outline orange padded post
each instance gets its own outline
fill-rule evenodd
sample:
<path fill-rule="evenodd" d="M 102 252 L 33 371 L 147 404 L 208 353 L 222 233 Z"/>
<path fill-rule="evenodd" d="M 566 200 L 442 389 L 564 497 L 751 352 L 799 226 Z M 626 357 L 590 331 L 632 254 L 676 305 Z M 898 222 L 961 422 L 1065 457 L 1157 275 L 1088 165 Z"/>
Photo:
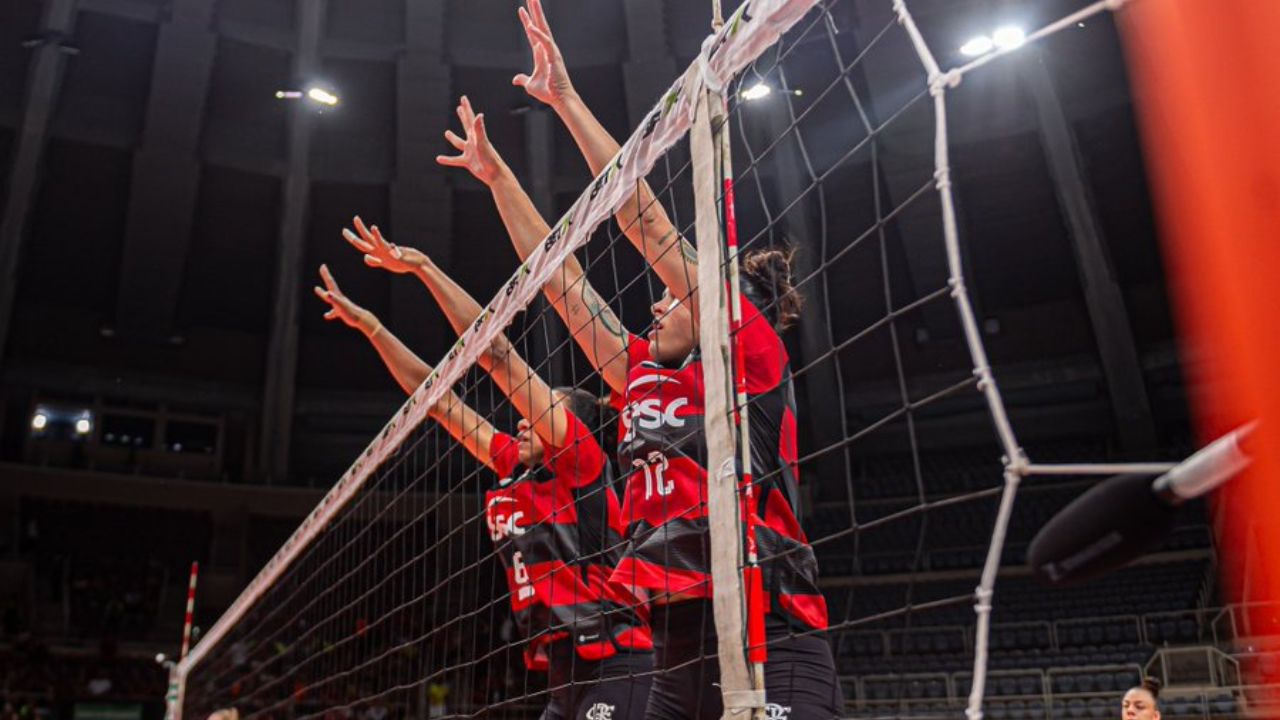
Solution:
<path fill-rule="evenodd" d="M 1229 600 L 1280 604 L 1280 82 L 1275 63 L 1275 32 L 1280 26 L 1280 1 L 1263 0 L 1132 0 L 1119 12 L 1170 283 L 1184 348 L 1193 368 L 1188 380 L 1201 439 L 1206 441 L 1256 417 L 1263 421 L 1247 446 L 1256 461 L 1248 472 L 1223 490 L 1215 500 L 1220 553 Z M 1254 634 L 1280 631 L 1280 606 L 1253 606 L 1244 621 Z"/>

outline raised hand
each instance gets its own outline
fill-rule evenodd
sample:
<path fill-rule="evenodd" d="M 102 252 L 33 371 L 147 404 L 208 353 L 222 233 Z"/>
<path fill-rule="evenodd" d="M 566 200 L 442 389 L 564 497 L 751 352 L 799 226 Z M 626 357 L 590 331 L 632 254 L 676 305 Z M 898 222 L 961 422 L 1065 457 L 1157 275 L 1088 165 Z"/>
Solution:
<path fill-rule="evenodd" d="M 343 237 L 354 247 L 363 254 L 365 263 L 371 267 L 380 268 L 396 273 L 410 273 L 420 268 L 428 259 L 426 255 L 417 249 L 397 245 L 384 239 L 377 226 L 367 227 L 357 215 L 352 219 L 356 232 L 343 228 Z"/>
<path fill-rule="evenodd" d="M 461 154 L 454 156 L 439 155 L 436 159 L 439 164 L 451 167 L 459 167 L 467 169 L 471 174 L 486 185 L 492 184 L 497 178 L 504 167 L 503 162 L 488 139 L 483 114 L 476 115 L 469 100 L 464 94 L 457 109 L 457 114 L 461 122 L 465 138 L 460 137 L 451 130 L 445 130 L 445 138 Z"/>
<path fill-rule="evenodd" d="M 551 106 L 555 106 L 574 92 L 562 55 L 553 37 L 540 0 L 528 0 L 527 8 L 519 8 L 518 13 L 533 52 L 534 66 L 531 74 L 518 74 L 512 79 L 513 84 L 524 88 L 529 95 Z"/>
<path fill-rule="evenodd" d="M 315 286 L 312 291 L 331 307 L 324 315 L 326 320 L 340 320 L 350 327 L 357 329 L 367 335 L 372 335 L 382 326 L 377 318 L 369 311 L 356 304 L 344 295 L 326 265 L 320 265 L 320 275 L 325 287 Z"/>

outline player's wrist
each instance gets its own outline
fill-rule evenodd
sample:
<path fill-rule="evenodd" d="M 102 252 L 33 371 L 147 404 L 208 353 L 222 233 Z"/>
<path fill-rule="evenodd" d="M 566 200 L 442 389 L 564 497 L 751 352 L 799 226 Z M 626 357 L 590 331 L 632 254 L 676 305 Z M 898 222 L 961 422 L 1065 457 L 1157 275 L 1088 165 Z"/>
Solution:
<path fill-rule="evenodd" d="M 487 186 L 491 187 L 496 183 L 514 174 L 496 150 L 492 150 L 490 156 L 482 159 L 479 170 L 476 174 L 477 179 Z"/>
<path fill-rule="evenodd" d="M 549 104 L 557 114 L 563 114 L 571 111 L 582 104 L 581 98 L 577 93 L 571 84 L 553 93 Z"/>
<path fill-rule="evenodd" d="M 501 164 L 498 170 L 487 184 L 490 190 L 495 194 L 501 194 L 519 190 L 520 187 L 519 182 L 512 171 L 505 164 Z"/>

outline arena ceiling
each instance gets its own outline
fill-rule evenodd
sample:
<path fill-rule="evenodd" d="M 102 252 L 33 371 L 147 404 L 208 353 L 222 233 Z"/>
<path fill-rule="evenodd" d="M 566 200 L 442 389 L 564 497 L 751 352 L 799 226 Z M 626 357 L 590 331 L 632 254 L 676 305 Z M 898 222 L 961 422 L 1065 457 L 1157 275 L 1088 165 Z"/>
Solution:
<path fill-rule="evenodd" d="M 408 281 L 365 270 L 338 234 L 354 213 L 379 224 L 396 240 L 424 248 L 478 297 L 492 296 L 517 263 L 486 193 L 476 182 L 434 166 L 460 92 L 486 112 L 492 138 L 548 211 L 565 210 L 590 179 L 568 135 L 509 82 L 529 61 L 512 0 L 10 0 L 0 5 L 0 186 L 17 255 L 13 300 L 2 342 L 7 423 L 23 415 L 33 393 L 115 397 L 237 414 L 251 427 L 290 418 L 285 436 L 255 436 L 292 447 L 294 476 L 327 483 L 399 403 L 400 395 L 375 356 L 354 333 L 320 318 L 324 308 L 309 295 L 318 264 L 327 261 L 349 294 L 378 313 L 427 360 L 440 357 L 453 339 L 425 293 Z M 1092 324 L 1066 208 L 1074 194 L 1057 178 L 1025 64 L 1043 64 L 1075 139 L 1084 196 L 1090 199 L 1142 367 L 1171 367 L 1173 332 L 1121 50 L 1112 19 L 1100 17 L 967 82 L 954 114 L 956 180 L 978 308 L 998 325 L 989 340 L 995 361 L 1050 386 L 1068 376 L 1090 378 L 1106 400 L 1100 358 L 1110 352 Z M 709 25 L 710 2 L 683 0 L 548 0 L 550 18 L 579 89 L 612 133 L 624 138 L 660 92 L 694 57 Z M 1085 4 L 1081 1 L 914 0 L 911 5 L 932 45 L 957 49 L 969 35 L 1011 16 L 1029 28 Z M 291 148 L 291 105 L 273 94 L 319 80 L 343 98 L 337 109 L 309 116 L 310 143 Z M 889 0 L 841 3 L 831 22 L 854 41 L 885 18 Z M 915 127 L 889 143 L 902 173 L 927 167 L 932 137 Z M 863 81 L 873 88 L 919 62 L 906 54 L 867 67 Z M 47 132 L 34 166 L 22 165 L 24 128 L 47 112 Z M 911 255 L 911 230 L 906 228 L 906 273 L 927 276 L 940 268 Z M 57 72 L 43 73 L 35 58 L 51 46 L 62 46 Z M 281 395 L 275 376 L 296 361 L 295 393 Z M 924 342 L 947 342 L 947 332 L 924 319 Z M 294 252 L 300 273 L 282 271 L 283 250 Z M 297 322 L 296 346 L 276 329 Z"/>

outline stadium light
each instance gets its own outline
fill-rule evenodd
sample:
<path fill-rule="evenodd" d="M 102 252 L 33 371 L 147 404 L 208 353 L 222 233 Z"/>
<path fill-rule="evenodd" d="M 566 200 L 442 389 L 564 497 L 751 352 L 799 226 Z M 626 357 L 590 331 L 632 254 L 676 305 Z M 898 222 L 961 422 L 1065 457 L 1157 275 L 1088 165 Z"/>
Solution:
<path fill-rule="evenodd" d="M 772 88 L 767 84 L 761 81 L 756 83 L 745 90 L 741 92 L 742 99 L 749 101 L 757 100 L 766 97 L 772 93 Z"/>
<path fill-rule="evenodd" d="M 974 37 L 969 40 L 961 46 L 960 52 L 967 57 L 977 57 L 986 54 L 996 47 L 994 41 L 988 36 L 983 35 Z"/>
<path fill-rule="evenodd" d="M 1002 50 L 1012 50 L 1021 46 L 1025 43 L 1026 39 L 1025 31 L 1021 28 L 1015 26 L 1007 25 L 996 29 L 992 36 L 992 41 L 996 47 Z"/>
<path fill-rule="evenodd" d="M 88 435 L 92 429 L 92 421 L 87 417 L 82 417 L 76 420 L 74 427 L 76 433 L 81 436 Z"/>
<path fill-rule="evenodd" d="M 313 87 L 307 90 L 307 96 L 313 101 L 330 106 L 334 106 L 338 104 L 339 98 L 334 94 L 328 91 L 318 87 Z"/>
<path fill-rule="evenodd" d="M 42 412 L 37 412 L 32 416 L 31 423 L 31 428 L 36 431 L 42 431 L 47 427 L 49 419 L 47 415 Z"/>
<path fill-rule="evenodd" d="M 275 94 L 276 99 L 301 99 L 303 95 L 302 91 L 290 90 L 278 90 Z"/>

